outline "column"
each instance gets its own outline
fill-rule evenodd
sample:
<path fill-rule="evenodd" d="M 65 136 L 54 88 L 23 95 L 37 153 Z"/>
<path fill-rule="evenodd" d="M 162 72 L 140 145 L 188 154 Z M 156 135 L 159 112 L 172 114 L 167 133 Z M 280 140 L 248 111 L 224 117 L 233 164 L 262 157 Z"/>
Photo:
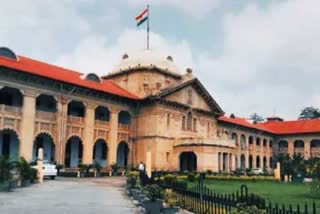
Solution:
<path fill-rule="evenodd" d="M 245 158 L 245 169 L 249 168 L 249 137 L 246 137 L 246 143 Z"/>
<path fill-rule="evenodd" d="M 294 141 L 288 141 L 288 154 L 291 156 L 293 156 L 294 152 Z"/>
<path fill-rule="evenodd" d="M 230 152 L 230 159 L 231 165 L 230 169 L 231 171 L 235 171 L 236 167 L 236 161 L 235 160 L 236 156 L 231 154 Z"/>
<path fill-rule="evenodd" d="M 229 160 L 230 162 L 229 157 L 229 153 L 224 153 L 224 158 L 223 158 L 225 162 L 225 168 L 227 172 L 230 172 L 230 167 Z"/>
<path fill-rule="evenodd" d="M 307 159 L 311 157 L 311 147 L 310 149 L 311 145 L 310 147 L 311 143 L 311 140 L 308 139 L 304 141 L 304 158 Z"/>
<path fill-rule="evenodd" d="M 59 97 L 57 101 L 57 127 L 55 135 L 56 135 L 55 150 L 55 159 L 59 164 L 63 164 L 64 166 L 65 150 L 66 139 L 67 123 L 67 117 L 68 103 L 66 99 L 62 97 Z"/>
<path fill-rule="evenodd" d="M 220 164 L 220 160 L 221 156 L 220 158 L 221 154 L 222 153 L 218 152 L 218 161 L 217 159 L 218 163 L 218 171 L 222 170 L 221 169 Z"/>
<path fill-rule="evenodd" d="M 94 136 L 95 108 L 97 106 L 91 105 L 90 104 L 86 106 L 84 133 L 83 138 L 83 148 L 82 163 L 87 164 L 91 164 L 93 161 L 93 156 L 94 140 Z"/>
<path fill-rule="evenodd" d="M 35 92 L 34 92 L 27 90 L 24 93 L 23 107 L 22 110 L 22 123 L 20 140 L 19 145 L 20 143 L 19 150 L 19 156 L 24 157 L 27 161 L 31 161 L 32 159 L 32 154 L 34 138 L 35 121 L 36 101 L 36 97 Z"/>
<path fill-rule="evenodd" d="M 119 111 L 111 111 L 110 114 L 110 124 L 109 143 L 109 152 L 108 163 L 111 164 L 116 163 L 117 159 L 117 154 L 118 136 L 118 115 Z"/>

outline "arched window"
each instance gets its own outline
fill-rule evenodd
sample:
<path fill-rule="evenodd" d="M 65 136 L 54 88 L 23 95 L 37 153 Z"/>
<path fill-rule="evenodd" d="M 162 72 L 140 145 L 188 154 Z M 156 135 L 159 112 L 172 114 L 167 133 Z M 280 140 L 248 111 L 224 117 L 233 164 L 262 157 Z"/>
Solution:
<path fill-rule="evenodd" d="M 197 120 L 195 117 L 193 120 L 193 131 L 197 132 L 195 131 L 197 131 Z"/>
<path fill-rule="evenodd" d="M 246 149 L 246 140 L 244 135 L 241 135 L 240 141 L 240 145 L 242 150 Z"/>
<path fill-rule="evenodd" d="M 256 140 L 256 145 L 259 146 L 260 146 L 260 140 L 259 136 Z"/>
<path fill-rule="evenodd" d="M 192 114 L 190 111 L 187 115 L 187 130 L 192 130 Z"/>
<path fill-rule="evenodd" d="M 101 80 L 100 79 L 97 75 L 93 73 L 90 73 L 86 75 L 85 79 L 88 80 L 96 82 L 101 83 Z"/>
<path fill-rule="evenodd" d="M 184 115 L 182 118 L 182 129 L 185 130 L 186 128 L 186 118 Z"/>
<path fill-rule="evenodd" d="M 249 143 L 250 145 L 253 144 L 253 137 L 251 135 L 249 138 Z"/>
<path fill-rule="evenodd" d="M 192 92 L 192 89 L 189 89 L 187 93 L 188 93 L 188 97 L 187 102 L 189 105 L 192 105 L 193 101 L 192 103 L 193 99 Z"/>

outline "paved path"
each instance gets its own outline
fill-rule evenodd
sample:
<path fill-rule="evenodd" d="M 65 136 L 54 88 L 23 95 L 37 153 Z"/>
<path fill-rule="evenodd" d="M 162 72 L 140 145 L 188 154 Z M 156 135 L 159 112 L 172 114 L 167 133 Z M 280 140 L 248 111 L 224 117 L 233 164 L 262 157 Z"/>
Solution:
<path fill-rule="evenodd" d="M 46 180 L 44 184 L 41 185 L 37 184 L 27 188 L 21 188 L 9 193 L 0 193 L 0 214 L 36 214 L 40 213 L 51 214 L 102 214 L 114 214 L 126 214 L 124 213 L 134 214 L 139 213 L 138 210 L 131 202 L 125 194 L 124 186 L 125 182 L 123 177 L 112 178 L 109 177 L 105 178 L 78 179 L 72 178 L 58 178 L 55 180 Z"/>

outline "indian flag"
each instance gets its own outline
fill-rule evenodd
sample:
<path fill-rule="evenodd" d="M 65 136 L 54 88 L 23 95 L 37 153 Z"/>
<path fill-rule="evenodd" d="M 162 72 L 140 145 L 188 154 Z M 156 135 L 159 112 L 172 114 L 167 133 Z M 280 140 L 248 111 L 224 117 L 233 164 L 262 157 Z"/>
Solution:
<path fill-rule="evenodd" d="M 146 9 L 139 15 L 135 18 L 137 22 L 137 25 L 138 27 L 145 22 L 148 18 L 148 8 Z"/>

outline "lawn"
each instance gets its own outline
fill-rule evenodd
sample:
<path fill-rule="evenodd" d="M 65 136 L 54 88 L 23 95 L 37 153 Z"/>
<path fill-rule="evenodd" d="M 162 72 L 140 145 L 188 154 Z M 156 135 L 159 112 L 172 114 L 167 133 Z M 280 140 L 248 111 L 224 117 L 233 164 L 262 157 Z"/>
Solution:
<path fill-rule="evenodd" d="M 271 201 L 272 204 L 278 203 L 279 204 L 284 204 L 288 207 L 290 203 L 294 206 L 300 204 L 301 209 L 304 205 L 306 202 L 310 208 L 314 199 L 319 210 L 320 208 L 320 199 L 315 199 L 310 196 L 310 188 L 307 184 L 287 183 L 281 183 L 269 181 L 238 181 L 216 180 L 205 180 L 204 183 L 208 188 L 214 190 L 218 193 L 235 193 L 236 191 L 240 191 L 240 186 L 243 184 L 247 185 L 249 193 L 253 193 L 263 197 L 267 202 Z M 197 184 L 194 181 L 190 186 Z"/>

